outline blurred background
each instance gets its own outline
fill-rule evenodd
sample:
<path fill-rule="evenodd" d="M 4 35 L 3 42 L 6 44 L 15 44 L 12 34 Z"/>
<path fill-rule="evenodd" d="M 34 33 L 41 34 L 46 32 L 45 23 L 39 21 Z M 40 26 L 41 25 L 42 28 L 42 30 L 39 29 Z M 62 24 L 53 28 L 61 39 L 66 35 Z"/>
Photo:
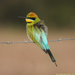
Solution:
<path fill-rule="evenodd" d="M 37 0 L 0 0 L 0 42 L 5 42 L 12 41 L 10 42 L 17 41 L 29 41 L 29 40 L 26 34 L 26 22 L 22 19 L 16 18 L 19 16 L 25 16 L 30 12 L 34 12 L 38 15 L 41 20 L 45 20 L 44 21 L 47 26 L 49 31 L 48 32 L 48 40 L 53 40 L 67 38 L 75 38 L 75 1 L 73 0 Z M 69 40 L 68 41 L 54 42 L 49 42 L 49 44 L 51 51 L 53 54 L 57 62 L 58 67 L 56 67 L 54 63 L 51 60 L 48 55 L 43 52 L 37 45 L 33 43 L 23 44 L 0 44 L 0 75 L 49 75 L 69 73 L 69 74 L 72 73 L 72 74 L 75 73 L 75 41 Z"/>

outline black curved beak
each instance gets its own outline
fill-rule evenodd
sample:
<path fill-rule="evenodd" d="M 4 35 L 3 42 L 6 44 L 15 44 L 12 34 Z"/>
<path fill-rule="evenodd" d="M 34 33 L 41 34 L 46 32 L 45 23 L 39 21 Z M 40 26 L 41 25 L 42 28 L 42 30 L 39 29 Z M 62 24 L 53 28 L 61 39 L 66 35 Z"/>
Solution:
<path fill-rule="evenodd" d="M 24 19 L 28 17 L 22 16 L 18 16 L 18 18 L 24 18 Z"/>

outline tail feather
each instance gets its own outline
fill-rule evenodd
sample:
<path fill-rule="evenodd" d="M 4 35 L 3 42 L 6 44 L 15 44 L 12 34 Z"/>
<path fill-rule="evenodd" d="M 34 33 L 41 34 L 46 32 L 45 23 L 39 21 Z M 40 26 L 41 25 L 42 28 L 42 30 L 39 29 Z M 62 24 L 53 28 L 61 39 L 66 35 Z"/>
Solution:
<path fill-rule="evenodd" d="M 50 57 L 52 61 L 53 62 L 54 62 L 57 67 L 56 61 L 53 55 L 50 50 L 46 50 Z"/>
<path fill-rule="evenodd" d="M 49 54 L 50 58 L 51 58 L 52 62 L 54 62 L 57 68 L 57 66 L 56 61 L 53 55 L 49 49 L 47 50 L 45 50 L 43 49 L 44 52 Z"/>
<path fill-rule="evenodd" d="M 52 62 L 56 62 L 56 61 L 53 55 L 50 50 L 47 50 L 47 52 L 49 55 L 52 61 Z"/>

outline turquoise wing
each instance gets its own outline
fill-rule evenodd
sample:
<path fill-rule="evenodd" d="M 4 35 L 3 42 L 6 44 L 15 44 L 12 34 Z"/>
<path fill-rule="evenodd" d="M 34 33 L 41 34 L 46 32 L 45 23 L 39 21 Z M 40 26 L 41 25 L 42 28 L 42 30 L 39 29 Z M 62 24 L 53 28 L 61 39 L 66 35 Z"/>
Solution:
<path fill-rule="evenodd" d="M 42 25 L 39 27 L 36 25 L 31 27 L 31 28 L 27 28 L 28 30 L 27 30 L 29 34 L 28 35 L 40 48 L 44 50 L 49 50 L 48 42 L 47 42 L 47 33 L 45 33 L 46 31 L 44 31 L 45 30 L 44 25 Z M 43 30 L 44 29 L 44 30 Z"/>
<path fill-rule="evenodd" d="M 42 44 L 43 45 L 45 50 L 49 50 L 48 42 L 47 41 L 47 37 L 44 31 L 42 30 L 41 36 L 41 40 Z"/>

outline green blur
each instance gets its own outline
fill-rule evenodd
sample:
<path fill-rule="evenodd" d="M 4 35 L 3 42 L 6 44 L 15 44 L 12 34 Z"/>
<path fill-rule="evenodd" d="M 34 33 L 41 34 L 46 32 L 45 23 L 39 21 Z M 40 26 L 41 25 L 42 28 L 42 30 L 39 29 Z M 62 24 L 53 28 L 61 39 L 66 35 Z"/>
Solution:
<path fill-rule="evenodd" d="M 16 26 L 24 28 L 24 25 L 26 25 L 25 21 L 23 20 L 25 19 L 20 19 L 16 17 L 21 16 L 25 16 L 30 12 L 35 12 L 41 20 L 44 20 L 46 25 L 51 28 L 56 28 L 60 29 L 67 28 L 74 28 L 75 26 L 75 0 L 0 0 L 0 26 L 2 22 L 3 23 L 5 24 L 3 25 L 7 24 L 7 26 L 10 25 L 10 27 L 18 27 Z"/>

